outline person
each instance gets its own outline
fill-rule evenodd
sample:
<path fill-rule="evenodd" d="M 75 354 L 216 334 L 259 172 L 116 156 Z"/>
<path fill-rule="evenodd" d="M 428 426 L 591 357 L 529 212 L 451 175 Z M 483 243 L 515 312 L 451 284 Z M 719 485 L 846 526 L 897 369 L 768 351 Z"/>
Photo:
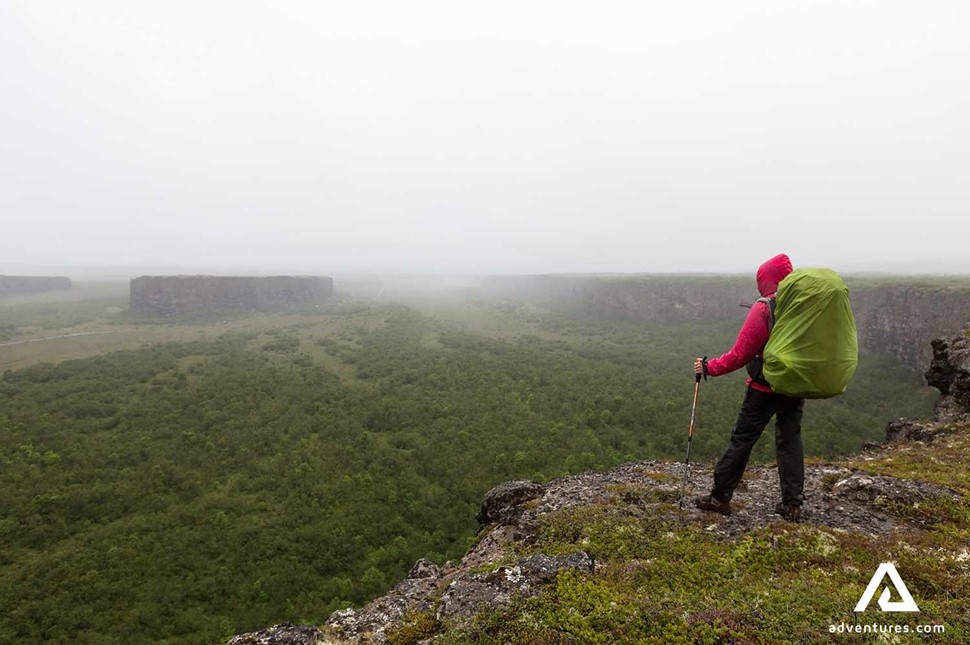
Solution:
<path fill-rule="evenodd" d="M 804 400 L 775 393 L 761 375 L 762 353 L 769 337 L 773 307 L 760 299 L 752 306 L 733 347 L 720 357 L 709 360 L 698 358 L 694 361 L 695 373 L 713 377 L 721 376 L 747 365 L 749 374 L 746 390 L 729 445 L 715 467 L 713 486 L 709 494 L 696 498 L 695 504 L 700 510 L 730 515 L 730 503 L 744 473 L 752 450 L 773 415 L 776 419 L 775 432 L 776 454 L 782 499 L 774 510 L 786 519 L 796 522 L 802 518 L 804 467 L 801 427 Z M 773 298 L 782 279 L 792 272 L 792 263 L 787 255 L 779 254 L 764 262 L 757 271 L 757 287 L 763 298 Z"/>

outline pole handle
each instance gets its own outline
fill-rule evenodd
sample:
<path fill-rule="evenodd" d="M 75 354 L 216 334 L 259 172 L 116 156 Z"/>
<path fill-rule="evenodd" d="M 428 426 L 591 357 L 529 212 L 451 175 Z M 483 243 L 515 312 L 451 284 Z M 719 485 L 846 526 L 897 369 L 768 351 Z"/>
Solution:
<path fill-rule="evenodd" d="M 700 383 L 702 375 L 702 373 L 695 373 L 695 383 Z M 708 356 L 704 356 L 702 360 L 704 365 L 706 366 Z M 706 370 L 702 369 L 704 379 L 706 382 L 707 378 Z"/>

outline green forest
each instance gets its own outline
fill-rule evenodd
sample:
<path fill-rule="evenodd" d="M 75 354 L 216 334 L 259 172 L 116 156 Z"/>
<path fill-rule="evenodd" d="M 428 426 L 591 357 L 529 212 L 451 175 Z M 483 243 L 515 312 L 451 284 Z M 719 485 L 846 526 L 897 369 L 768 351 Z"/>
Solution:
<path fill-rule="evenodd" d="M 661 325 L 541 315 L 522 306 L 481 302 L 442 308 L 342 301 L 272 330 L 231 330 L 199 340 L 164 343 L 4 372 L 0 386 L 0 642 L 207 643 L 283 621 L 321 623 L 335 609 L 363 603 L 392 587 L 418 558 L 459 559 L 476 535 L 475 515 L 484 492 L 499 482 L 520 477 L 539 481 L 640 459 L 683 459 L 693 388 L 692 358 L 727 350 L 741 321 Z M 918 375 L 887 356 L 865 356 L 846 396 L 807 403 L 803 431 L 808 455 L 829 456 L 855 451 L 865 442 L 881 440 L 888 419 L 930 414 L 935 396 Z M 745 387 L 742 374 L 701 383 L 692 459 L 711 460 L 724 448 Z M 773 459 L 771 437 L 758 443 L 755 460 Z"/>

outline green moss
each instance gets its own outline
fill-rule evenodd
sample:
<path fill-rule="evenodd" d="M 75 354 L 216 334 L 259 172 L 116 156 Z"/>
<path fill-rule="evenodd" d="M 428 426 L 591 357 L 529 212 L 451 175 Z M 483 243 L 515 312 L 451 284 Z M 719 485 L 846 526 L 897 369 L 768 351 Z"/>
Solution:
<path fill-rule="evenodd" d="M 572 553 L 579 549 L 585 550 L 595 559 L 605 558 L 612 559 L 631 557 L 646 548 L 648 539 L 647 522 L 624 515 L 618 507 L 598 506 L 584 506 L 571 508 L 541 517 L 540 534 L 533 551 L 554 555 Z"/>
<path fill-rule="evenodd" d="M 927 443 L 908 443 L 900 444 L 880 458 L 869 460 L 850 460 L 846 465 L 869 473 L 931 483 L 960 490 L 966 495 L 970 495 L 970 470 L 967 466 L 970 462 L 970 427 L 966 424 L 946 426 L 941 430 L 942 435 Z"/>
<path fill-rule="evenodd" d="M 647 487 L 630 484 L 612 484 L 606 488 L 615 495 L 616 501 L 626 504 L 650 504 L 662 502 L 676 502 L 679 497 L 678 491 L 667 490 L 654 487 Z"/>
<path fill-rule="evenodd" d="M 891 500 L 883 501 L 882 506 L 889 512 L 919 525 L 960 534 L 965 534 L 970 540 L 970 501 L 963 497 L 953 498 L 942 496 L 910 504 L 897 503 Z"/>
<path fill-rule="evenodd" d="M 835 484 L 839 482 L 842 478 L 840 475 L 832 473 L 824 475 L 821 479 L 821 482 L 823 490 L 830 492 L 834 489 Z"/>
<path fill-rule="evenodd" d="M 436 635 L 442 631 L 443 625 L 432 612 L 416 612 L 405 617 L 402 626 L 388 631 L 387 636 L 387 644 L 392 645 L 412 645 Z"/>

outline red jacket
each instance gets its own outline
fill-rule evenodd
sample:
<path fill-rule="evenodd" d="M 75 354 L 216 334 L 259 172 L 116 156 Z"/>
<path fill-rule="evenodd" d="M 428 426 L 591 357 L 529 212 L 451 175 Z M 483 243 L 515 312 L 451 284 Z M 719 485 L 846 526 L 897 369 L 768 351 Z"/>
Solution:
<path fill-rule="evenodd" d="M 755 302 L 740 330 L 734 346 L 722 356 L 708 361 L 706 370 L 710 376 L 718 376 L 732 372 L 744 366 L 754 358 L 762 353 L 768 340 L 770 313 L 768 305 L 762 302 Z M 760 294 L 764 297 L 774 296 L 781 280 L 792 272 L 792 265 L 787 255 L 779 254 L 762 264 L 757 271 L 757 283 Z M 747 384 L 757 390 L 768 392 L 773 391 L 768 387 L 760 384 L 749 378 Z"/>

